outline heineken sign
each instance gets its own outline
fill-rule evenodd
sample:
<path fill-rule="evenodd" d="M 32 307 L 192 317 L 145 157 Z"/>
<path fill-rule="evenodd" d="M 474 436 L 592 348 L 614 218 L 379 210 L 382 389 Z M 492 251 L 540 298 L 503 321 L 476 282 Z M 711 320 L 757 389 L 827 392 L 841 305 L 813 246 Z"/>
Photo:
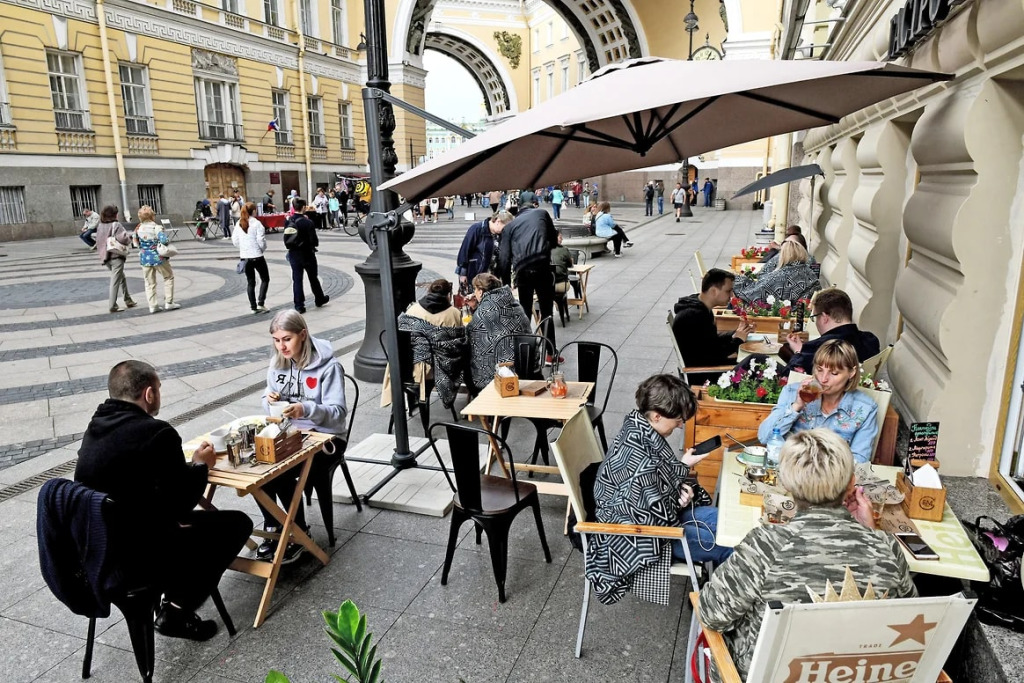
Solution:
<path fill-rule="evenodd" d="M 952 9 L 958 5 L 963 4 L 966 0 L 907 0 L 905 4 L 891 20 L 888 58 L 892 60 L 903 56 L 909 52 L 935 28 L 942 24 L 948 17 Z"/>

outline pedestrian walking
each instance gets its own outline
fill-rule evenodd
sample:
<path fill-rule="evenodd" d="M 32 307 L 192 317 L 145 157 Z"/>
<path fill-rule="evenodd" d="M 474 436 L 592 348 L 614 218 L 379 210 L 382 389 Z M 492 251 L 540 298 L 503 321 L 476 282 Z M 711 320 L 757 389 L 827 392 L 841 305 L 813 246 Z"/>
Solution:
<path fill-rule="evenodd" d="M 244 271 L 247 281 L 247 294 L 252 312 L 258 314 L 269 312 L 265 303 L 270 277 L 264 254 L 266 250 L 265 228 L 259 220 L 255 218 L 257 206 L 250 202 L 243 205 L 239 221 L 234 227 L 232 237 L 233 244 L 239 249 L 239 259 L 245 261 Z M 259 296 L 257 298 L 255 286 L 257 272 L 260 278 Z"/>
<path fill-rule="evenodd" d="M 658 216 L 663 215 L 664 211 L 664 196 L 665 190 L 663 182 L 659 180 L 655 185 L 655 194 L 658 210 Z"/>
<path fill-rule="evenodd" d="M 312 202 L 315 213 L 315 229 L 319 230 L 323 230 L 327 228 L 327 215 L 329 208 L 329 201 L 323 188 L 318 188 Z"/>
<path fill-rule="evenodd" d="M 305 200 L 298 197 L 292 200 L 296 213 L 288 219 L 284 232 L 284 244 L 288 251 L 287 258 L 292 269 L 293 299 L 294 308 L 300 313 L 306 313 L 305 296 L 303 279 L 304 275 L 308 277 L 316 306 L 321 307 L 328 303 L 330 297 L 325 295 L 318 277 L 318 266 L 316 252 L 319 242 L 315 228 L 312 222 L 303 212 L 306 206 Z"/>
<path fill-rule="evenodd" d="M 560 219 L 560 214 L 564 197 L 562 189 L 557 186 L 551 191 L 551 199 L 554 219 Z"/>
<path fill-rule="evenodd" d="M 582 194 L 583 205 L 584 209 L 589 208 L 590 204 L 591 187 L 588 181 L 584 186 Z"/>
<path fill-rule="evenodd" d="M 714 185 L 709 177 L 707 177 L 703 186 L 702 191 L 704 196 L 704 200 L 703 207 L 711 207 L 711 197 L 714 190 Z"/>
<path fill-rule="evenodd" d="M 230 239 L 232 223 L 230 203 L 222 192 L 219 196 L 216 210 L 218 219 L 223 235 L 222 239 Z"/>
<path fill-rule="evenodd" d="M 655 195 L 654 185 L 653 182 L 648 182 L 643 189 L 643 196 L 645 204 L 645 216 L 653 216 L 653 202 Z"/>
<path fill-rule="evenodd" d="M 109 313 L 117 313 L 125 310 L 118 307 L 117 302 L 118 292 L 123 292 L 123 300 L 126 308 L 132 308 L 136 305 L 128 291 L 124 269 L 129 247 L 131 243 L 131 235 L 117 219 L 119 209 L 115 206 L 106 206 L 97 217 L 99 219 L 95 235 L 96 248 L 100 261 L 110 272 L 108 307 Z"/>
<path fill-rule="evenodd" d="M 675 210 L 676 222 L 680 222 L 682 208 L 686 200 L 686 192 L 681 183 L 677 183 L 676 186 L 671 195 L 671 200 Z"/>
<path fill-rule="evenodd" d="M 327 215 L 329 224 L 332 229 L 338 227 L 340 207 L 340 202 L 335 191 L 333 190 L 329 192 L 328 199 L 328 211 Z"/>
<path fill-rule="evenodd" d="M 146 294 L 150 313 L 154 314 L 160 311 L 156 286 L 156 276 L 158 272 L 162 278 L 164 286 L 164 303 L 163 310 L 175 310 L 181 307 L 174 299 L 174 276 L 169 257 L 160 254 L 160 245 L 169 245 L 169 239 L 158 224 L 154 222 L 155 214 L 151 207 L 145 205 L 140 207 L 137 214 L 141 222 L 136 229 L 135 234 L 140 250 L 140 261 L 145 281 Z M 227 202 L 222 202 L 223 207 L 228 208 Z"/>

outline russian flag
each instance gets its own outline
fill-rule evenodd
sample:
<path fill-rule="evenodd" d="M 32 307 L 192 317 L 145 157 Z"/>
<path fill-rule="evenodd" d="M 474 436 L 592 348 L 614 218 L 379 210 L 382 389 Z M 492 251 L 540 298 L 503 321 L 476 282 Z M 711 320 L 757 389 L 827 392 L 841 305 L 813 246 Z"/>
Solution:
<path fill-rule="evenodd" d="M 267 131 L 278 131 L 279 129 L 278 120 L 275 118 L 268 123 L 267 127 Z"/>

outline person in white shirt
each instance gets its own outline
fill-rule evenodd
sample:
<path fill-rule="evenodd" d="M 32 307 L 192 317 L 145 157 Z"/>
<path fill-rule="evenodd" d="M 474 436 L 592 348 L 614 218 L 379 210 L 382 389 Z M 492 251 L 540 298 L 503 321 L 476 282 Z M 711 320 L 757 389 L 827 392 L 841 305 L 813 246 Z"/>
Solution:
<path fill-rule="evenodd" d="M 244 270 L 247 280 L 247 293 L 252 312 L 256 314 L 268 313 L 265 303 L 270 278 L 267 264 L 264 255 L 267 245 L 264 226 L 255 218 L 257 207 L 252 201 L 242 205 L 239 220 L 233 228 L 232 243 L 239 248 L 239 259 L 245 261 Z M 260 277 L 260 290 L 257 298 L 255 287 L 257 272 Z"/>

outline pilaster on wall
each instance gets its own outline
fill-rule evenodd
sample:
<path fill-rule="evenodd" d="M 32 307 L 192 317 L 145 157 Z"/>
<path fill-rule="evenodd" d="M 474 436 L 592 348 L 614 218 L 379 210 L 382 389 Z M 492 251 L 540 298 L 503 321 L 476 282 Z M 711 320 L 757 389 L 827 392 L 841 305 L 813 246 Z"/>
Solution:
<path fill-rule="evenodd" d="M 992 314 L 1011 306 L 1012 290 L 1006 287 L 1006 273 L 1020 261 L 1019 238 L 1013 236 L 1009 223 L 1009 202 L 1020 182 L 1021 137 L 1024 132 L 1024 86 L 1015 81 L 1010 83 L 987 81 L 930 105 L 913 131 L 911 147 L 922 177 L 904 212 L 904 226 L 913 255 L 896 283 L 896 302 L 904 318 L 904 333 L 889 362 L 889 371 L 907 408 L 917 420 L 954 422 L 958 427 L 939 443 L 939 455 L 952 474 L 975 474 L 990 444 L 993 424 L 985 425 L 981 409 L 964 411 L 964 406 L 984 406 L 991 387 L 986 379 L 1001 380 L 1005 346 L 995 353 L 996 338 L 1005 341 L 1009 334 L 1003 316 Z"/>
<path fill-rule="evenodd" d="M 824 228 L 824 239 L 827 245 L 827 251 L 822 262 L 821 274 L 829 284 L 844 288 L 847 280 L 848 256 L 847 247 L 851 236 L 854 219 L 852 207 L 852 197 L 857 187 L 859 172 L 856 155 L 857 139 L 849 138 L 838 143 L 834 149 L 831 158 L 835 178 L 829 189 L 828 199 L 832 209 L 832 214 Z"/>
<path fill-rule="evenodd" d="M 891 294 L 902 259 L 897 248 L 902 230 L 901 216 L 906 188 L 907 165 L 906 158 L 910 142 L 908 133 L 893 122 L 882 122 L 869 127 L 857 146 L 857 159 L 860 170 L 860 177 L 852 199 L 854 218 L 848 250 L 849 266 L 845 291 L 850 295 L 859 327 L 869 330 L 884 339 L 892 313 L 893 298 Z"/>

